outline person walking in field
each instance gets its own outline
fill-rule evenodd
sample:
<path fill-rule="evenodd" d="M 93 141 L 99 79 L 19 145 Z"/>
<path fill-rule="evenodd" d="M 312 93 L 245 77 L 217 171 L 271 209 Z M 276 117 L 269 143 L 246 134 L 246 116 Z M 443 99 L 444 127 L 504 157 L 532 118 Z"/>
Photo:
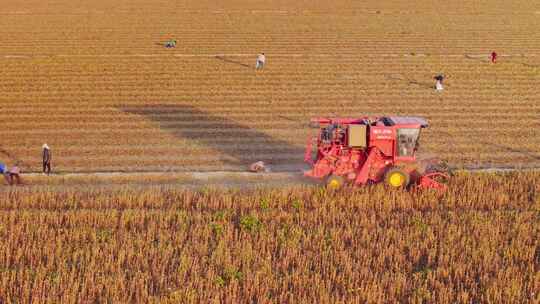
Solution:
<path fill-rule="evenodd" d="M 491 61 L 492 63 L 496 63 L 497 58 L 497 54 L 494 50 L 491 54 Z"/>
<path fill-rule="evenodd" d="M 263 69 L 265 64 L 266 58 L 264 53 L 262 53 L 258 55 L 256 61 L 256 70 Z"/>
<path fill-rule="evenodd" d="M 19 167 L 17 163 L 15 165 L 10 168 L 8 172 L 9 178 L 9 182 L 11 185 L 16 184 L 21 184 L 21 180 L 20 175 L 21 172 Z"/>
<path fill-rule="evenodd" d="M 52 155 L 49 147 L 46 143 L 41 147 L 43 148 L 42 153 L 43 174 L 49 175 L 51 171 L 51 161 Z"/>
<path fill-rule="evenodd" d="M 443 91 L 444 89 L 442 82 L 443 82 L 444 76 L 440 74 L 434 77 L 434 78 L 436 81 L 435 85 L 435 89 L 439 92 Z"/>
<path fill-rule="evenodd" d="M 249 167 L 249 171 L 254 173 L 265 172 L 270 172 L 270 168 L 262 161 L 258 161 L 254 163 L 252 163 Z"/>
<path fill-rule="evenodd" d="M 175 48 L 177 43 L 177 41 L 175 40 L 169 40 L 165 42 L 165 47 L 168 48 Z"/>

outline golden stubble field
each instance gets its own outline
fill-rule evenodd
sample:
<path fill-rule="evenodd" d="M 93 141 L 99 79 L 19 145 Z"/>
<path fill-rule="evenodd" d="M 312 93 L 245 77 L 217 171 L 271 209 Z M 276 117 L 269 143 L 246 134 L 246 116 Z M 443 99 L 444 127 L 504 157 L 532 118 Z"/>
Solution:
<path fill-rule="evenodd" d="M 309 134 L 308 121 L 313 116 L 356 116 L 364 114 L 420 115 L 429 119 L 431 126 L 423 135 L 421 147 L 456 166 L 477 167 L 527 167 L 540 165 L 540 115 L 539 90 L 540 8 L 530 1 L 456 1 L 434 5 L 429 1 L 368 1 L 361 3 L 354 1 L 237 1 L 182 3 L 171 1 L 94 1 L 87 3 L 76 1 L 6 1 L 0 9 L 0 125 L 2 132 L 0 160 L 10 163 L 19 160 L 27 172 L 40 170 L 40 147 L 46 141 L 54 150 L 53 169 L 64 172 L 115 171 L 194 171 L 241 170 L 251 161 L 266 160 L 277 170 L 294 170 L 302 166 L 303 147 Z M 436 73 L 447 74 L 446 91 L 438 95 L 431 87 Z M 268 60 L 266 69 L 259 73 L 253 69 L 257 52 L 265 52 Z M 169 38 L 177 38 L 178 48 L 166 51 L 160 43 Z M 500 53 L 500 61 L 495 65 L 489 64 L 487 56 L 493 49 Z"/>

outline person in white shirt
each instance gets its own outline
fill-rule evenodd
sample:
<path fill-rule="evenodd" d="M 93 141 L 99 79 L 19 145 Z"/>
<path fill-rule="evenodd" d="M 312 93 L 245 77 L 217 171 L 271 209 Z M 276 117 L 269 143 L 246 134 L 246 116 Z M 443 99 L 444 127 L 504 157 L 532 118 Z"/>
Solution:
<path fill-rule="evenodd" d="M 443 84 L 442 84 L 444 77 L 443 75 L 438 75 L 433 78 L 436 80 L 435 89 L 440 92 L 441 91 L 443 91 Z"/>
<path fill-rule="evenodd" d="M 264 53 L 262 53 L 257 56 L 256 65 L 256 69 L 263 69 L 265 64 L 266 58 Z"/>
<path fill-rule="evenodd" d="M 167 48 L 175 48 L 177 43 L 177 41 L 175 40 L 171 40 L 173 39 L 166 41 L 164 46 Z"/>
<path fill-rule="evenodd" d="M 263 172 L 270 172 L 270 168 L 262 161 L 258 161 L 254 163 L 252 163 L 249 167 L 249 171 L 252 172 L 256 173 Z"/>

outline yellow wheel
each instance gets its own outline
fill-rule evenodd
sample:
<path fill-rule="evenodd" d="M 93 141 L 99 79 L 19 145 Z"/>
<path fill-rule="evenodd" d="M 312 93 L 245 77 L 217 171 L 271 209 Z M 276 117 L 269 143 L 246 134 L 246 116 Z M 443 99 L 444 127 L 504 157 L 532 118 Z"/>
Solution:
<path fill-rule="evenodd" d="M 408 186 L 410 179 L 410 178 L 409 174 L 402 170 L 398 168 L 390 168 L 385 175 L 385 180 L 388 185 L 394 188 L 399 188 Z"/>
<path fill-rule="evenodd" d="M 344 179 L 340 176 L 334 175 L 332 175 L 327 179 L 326 184 L 328 189 L 335 190 L 339 189 L 343 186 L 344 182 Z"/>

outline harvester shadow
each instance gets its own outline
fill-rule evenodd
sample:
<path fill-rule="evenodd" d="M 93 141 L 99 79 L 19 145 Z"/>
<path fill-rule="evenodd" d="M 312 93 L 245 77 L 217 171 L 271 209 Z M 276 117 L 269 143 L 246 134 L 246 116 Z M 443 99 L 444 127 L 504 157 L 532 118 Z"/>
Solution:
<path fill-rule="evenodd" d="M 250 68 L 252 67 L 244 63 L 237 61 L 229 59 L 223 56 L 215 56 L 215 58 L 224 62 L 234 64 L 248 68 Z"/>
<path fill-rule="evenodd" d="M 201 159 L 214 157 L 218 157 L 221 162 L 228 167 L 245 168 L 248 164 L 261 160 L 269 164 L 272 171 L 298 171 L 305 168 L 303 161 L 303 155 L 304 147 L 292 144 L 283 140 L 277 139 L 261 131 L 252 128 L 227 118 L 226 114 L 217 116 L 203 111 L 195 107 L 187 105 L 178 105 L 158 104 L 156 105 L 132 105 L 121 107 L 122 111 L 131 114 L 139 115 L 158 124 L 161 130 L 163 130 L 179 139 L 191 141 L 197 145 L 201 145 L 215 151 L 217 155 L 200 155 Z"/>

